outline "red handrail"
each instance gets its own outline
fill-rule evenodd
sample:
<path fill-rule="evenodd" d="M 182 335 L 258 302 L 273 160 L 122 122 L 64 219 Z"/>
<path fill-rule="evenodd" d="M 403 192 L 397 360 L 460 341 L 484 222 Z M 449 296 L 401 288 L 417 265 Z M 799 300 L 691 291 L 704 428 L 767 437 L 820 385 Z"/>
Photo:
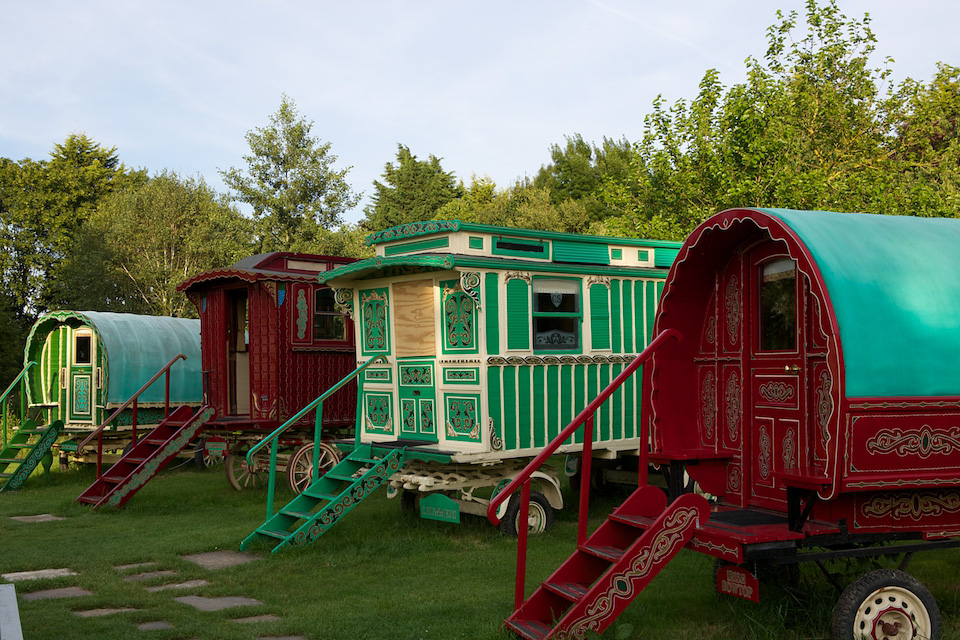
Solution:
<path fill-rule="evenodd" d="M 645 362 L 670 338 L 682 341 L 682 334 L 673 328 L 659 333 L 642 352 L 593 400 L 502 490 L 493 497 L 487 507 L 487 519 L 496 526 L 501 521 L 497 516 L 497 510 L 518 488 L 522 488 L 519 511 L 517 573 L 515 596 L 515 608 L 519 608 L 523 601 L 525 580 L 527 536 L 527 525 L 532 474 L 550 458 L 567 439 L 571 437 L 581 425 L 585 425 L 581 461 L 580 509 L 578 523 L 577 545 L 582 545 L 586 538 L 592 451 L 594 414 L 607 399 Z M 645 428 L 642 421 L 640 437 L 641 459 L 639 473 L 644 474 L 646 466 Z"/>
<path fill-rule="evenodd" d="M 137 444 L 137 402 L 140 395 L 145 391 L 162 375 L 166 375 L 165 382 L 164 419 L 169 418 L 169 406 L 170 368 L 180 359 L 186 360 L 187 356 L 183 354 L 178 354 L 165 365 L 125 402 L 85 438 L 77 446 L 77 454 L 81 453 L 84 448 L 97 435 L 97 479 L 102 476 L 102 432 L 114 419 L 121 411 L 133 404 L 132 421 L 132 429 L 133 445 Z"/>

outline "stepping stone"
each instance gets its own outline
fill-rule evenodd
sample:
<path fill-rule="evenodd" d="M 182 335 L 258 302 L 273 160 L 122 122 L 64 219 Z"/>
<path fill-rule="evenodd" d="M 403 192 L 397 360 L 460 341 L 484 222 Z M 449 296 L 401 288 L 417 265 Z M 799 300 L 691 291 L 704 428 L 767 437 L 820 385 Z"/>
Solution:
<path fill-rule="evenodd" d="M 253 623 L 262 622 L 279 621 L 281 618 L 275 615 L 269 614 L 262 615 L 242 618 L 237 618 L 232 620 L 233 622 L 242 623 Z"/>
<path fill-rule="evenodd" d="M 55 516 L 51 514 L 38 514 L 40 515 L 20 516 L 15 516 L 10 518 L 20 522 L 29 523 L 36 523 L 54 521 L 64 520 L 67 518 Z"/>
<path fill-rule="evenodd" d="M 139 624 L 137 628 L 142 631 L 172 629 L 173 625 L 168 622 L 164 621 L 153 621 L 155 622 L 150 622 Z"/>
<path fill-rule="evenodd" d="M 155 592 L 167 590 L 196 588 L 209 585 L 211 582 L 201 579 L 193 580 L 180 583 L 174 583 L 156 586 L 148 587 L 147 586 L 146 591 L 151 592 Z"/>
<path fill-rule="evenodd" d="M 158 562 L 140 562 L 138 563 L 126 564 L 114 566 L 114 569 L 118 571 L 124 571 L 137 568 L 143 568 L 147 567 L 156 566 Z"/>
<path fill-rule="evenodd" d="M 118 613 L 134 611 L 138 611 L 140 609 L 130 608 L 103 608 L 99 609 L 73 611 L 74 615 L 82 618 L 95 617 L 99 617 Z"/>
<path fill-rule="evenodd" d="M 146 572 L 138 574 L 129 575 L 123 578 L 124 581 L 133 582 L 144 581 L 159 577 L 169 576 L 173 576 L 177 575 L 177 572 L 170 570 L 160 570 L 158 571 Z"/>
<path fill-rule="evenodd" d="M 240 606 L 260 605 L 262 603 L 256 599 L 236 596 L 218 597 L 185 596 L 174 599 L 177 601 L 192 606 L 201 611 L 218 611 L 224 609 Z"/>
<path fill-rule="evenodd" d="M 58 569 L 45 569 L 33 571 L 16 572 L 12 573 L 2 574 L 2 578 L 11 582 L 40 579 L 52 578 L 77 575 L 75 572 L 68 568 L 60 568 Z"/>
<path fill-rule="evenodd" d="M 5 640 L 23 640 L 22 630 L 18 605 L 16 597 L 16 587 L 12 584 L 0 584 L 0 636 Z"/>
<path fill-rule="evenodd" d="M 31 601 L 36 600 L 76 597 L 93 595 L 93 593 L 80 587 L 68 587 L 64 588 L 54 589 L 33 592 L 24 594 L 21 596 L 23 600 Z"/>
<path fill-rule="evenodd" d="M 182 558 L 210 570 L 219 569 L 244 564 L 257 559 L 255 555 L 230 551 L 215 551 L 203 553 L 186 555 Z"/>

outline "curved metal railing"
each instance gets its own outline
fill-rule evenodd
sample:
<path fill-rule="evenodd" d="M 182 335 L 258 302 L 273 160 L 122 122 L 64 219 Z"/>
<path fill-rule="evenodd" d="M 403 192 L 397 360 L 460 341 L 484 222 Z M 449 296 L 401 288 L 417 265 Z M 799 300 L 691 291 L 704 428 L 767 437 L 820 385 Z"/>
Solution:
<path fill-rule="evenodd" d="M 270 471 L 268 479 L 267 514 L 267 519 L 274 515 L 273 509 L 276 479 L 275 481 L 279 444 L 279 437 L 303 418 L 308 413 L 316 408 L 314 431 L 314 442 L 320 441 L 322 433 L 322 414 L 323 402 L 334 393 L 353 380 L 365 369 L 379 360 L 384 360 L 383 356 L 375 356 L 364 363 L 302 409 L 258 443 L 249 449 L 246 455 L 246 462 L 251 468 L 255 468 L 255 455 L 268 445 L 272 445 L 270 449 Z M 320 448 L 315 446 L 313 453 L 313 481 L 318 480 Z"/>
<path fill-rule="evenodd" d="M 527 526 L 532 476 L 559 448 L 569 438 L 584 425 L 583 446 L 581 457 L 581 481 L 577 544 L 582 545 L 586 539 L 587 519 L 589 508 L 589 494 L 594 426 L 594 414 L 607 399 L 645 362 L 670 339 L 682 340 L 682 336 L 677 330 L 669 329 L 658 334 L 642 352 L 593 400 L 502 490 L 493 497 L 487 507 L 487 519 L 496 526 L 501 521 L 497 514 L 498 508 L 520 487 L 521 493 L 518 517 L 518 549 L 515 594 L 515 610 L 523 603 L 525 582 L 527 540 Z M 639 474 L 646 473 L 646 431 L 641 421 L 640 445 L 641 457 L 639 467 Z"/>

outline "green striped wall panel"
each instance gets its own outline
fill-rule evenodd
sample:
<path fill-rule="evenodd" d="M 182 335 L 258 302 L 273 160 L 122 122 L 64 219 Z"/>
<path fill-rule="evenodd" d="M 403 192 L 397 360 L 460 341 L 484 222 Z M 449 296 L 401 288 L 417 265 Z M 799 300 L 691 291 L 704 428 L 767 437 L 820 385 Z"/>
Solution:
<path fill-rule="evenodd" d="M 549 392 L 545 385 L 545 367 L 541 366 L 532 367 L 532 387 L 534 446 L 539 448 L 544 447 L 548 444 L 547 435 L 548 430 L 545 415 L 545 411 Z M 553 396 L 553 400 L 559 396 Z"/>
<path fill-rule="evenodd" d="M 645 281 L 638 281 L 635 283 L 634 306 L 634 316 L 636 343 L 637 353 L 647 346 L 648 342 L 646 338 L 646 325 L 652 324 L 652 318 L 645 318 L 645 310 L 644 301 L 645 291 L 649 284 Z"/>
<path fill-rule="evenodd" d="M 513 367 L 503 367 L 503 391 L 502 395 L 504 411 L 503 429 L 504 435 L 504 445 L 507 450 L 514 450 L 519 448 L 519 444 L 517 434 L 517 417 L 515 408 L 517 404 L 517 370 Z"/>
<path fill-rule="evenodd" d="M 611 335 L 611 346 L 613 353 L 623 353 L 622 348 L 621 329 L 622 325 L 621 316 L 621 294 L 620 280 L 611 280 L 611 301 L 610 310 L 612 320 Z"/>
<path fill-rule="evenodd" d="M 623 280 L 623 291 L 621 308 L 622 312 L 623 334 L 623 353 L 632 353 L 634 349 L 633 328 L 633 288 L 634 282 L 629 280 Z"/>
<path fill-rule="evenodd" d="M 506 286 L 507 330 L 507 349 L 529 349 L 531 335 L 530 304 L 529 285 L 524 279 L 514 278 L 507 282 Z"/>
<path fill-rule="evenodd" d="M 559 365 L 550 365 L 546 367 L 546 388 L 552 390 L 558 390 L 558 394 L 555 401 L 551 402 L 547 401 L 546 421 L 548 434 L 547 440 L 552 441 L 569 422 L 561 424 L 561 405 L 563 401 L 564 395 L 560 387 Z"/>
<path fill-rule="evenodd" d="M 518 407 L 517 426 L 519 438 L 518 439 L 520 448 L 528 448 L 532 446 L 531 430 L 532 432 L 531 417 L 532 383 L 530 366 L 521 366 L 517 368 L 517 399 L 516 406 Z"/>
<path fill-rule="evenodd" d="M 504 428 L 502 416 L 503 409 L 506 405 L 501 389 L 501 375 L 502 369 L 497 367 L 489 367 L 487 370 L 487 387 L 489 414 L 493 422 L 493 430 L 495 435 L 498 436 L 505 445 Z"/>
<path fill-rule="evenodd" d="M 591 328 L 591 344 L 593 349 L 610 349 L 610 329 L 609 290 L 605 284 L 594 284 L 589 287 Z"/>
<path fill-rule="evenodd" d="M 560 421 L 562 425 L 567 426 L 577 414 L 573 412 L 574 398 L 573 387 L 573 367 L 568 365 L 560 366 L 559 376 L 560 390 L 561 388 L 560 403 L 561 408 L 560 415 Z M 567 439 L 566 443 L 572 442 L 572 439 Z"/>
<path fill-rule="evenodd" d="M 648 345 L 652 337 L 653 322 L 652 322 L 655 317 L 657 289 L 652 283 L 648 283 L 645 294 L 646 310 L 646 315 L 649 320 L 645 338 Z"/>
<path fill-rule="evenodd" d="M 484 311 L 486 335 L 486 350 L 488 355 L 499 355 L 500 351 L 499 346 L 500 333 L 499 318 L 499 275 L 495 272 L 487 272 L 485 276 L 484 287 Z"/>

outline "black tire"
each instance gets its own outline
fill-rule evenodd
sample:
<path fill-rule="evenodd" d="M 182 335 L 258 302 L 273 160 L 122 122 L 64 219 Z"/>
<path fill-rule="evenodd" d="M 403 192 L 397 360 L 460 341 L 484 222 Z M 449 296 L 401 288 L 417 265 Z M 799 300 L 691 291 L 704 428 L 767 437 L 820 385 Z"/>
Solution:
<path fill-rule="evenodd" d="M 541 492 L 531 491 L 528 518 L 528 536 L 546 531 L 552 525 L 553 510 L 546 497 Z M 514 537 L 518 536 L 518 519 L 520 508 L 520 493 L 516 492 L 511 497 L 504 515 L 499 525 L 500 531 L 507 535 Z"/>
<path fill-rule="evenodd" d="M 920 582 L 905 572 L 892 569 L 880 569 L 863 574 L 843 591 L 834 611 L 831 628 L 834 640 L 859 640 L 863 638 L 875 638 L 879 640 L 939 640 L 941 624 L 939 609 L 933 596 Z"/>
<path fill-rule="evenodd" d="M 420 492 L 401 489 L 400 500 L 401 508 L 401 512 L 404 517 L 419 517 L 420 513 L 419 508 L 421 496 Z"/>

